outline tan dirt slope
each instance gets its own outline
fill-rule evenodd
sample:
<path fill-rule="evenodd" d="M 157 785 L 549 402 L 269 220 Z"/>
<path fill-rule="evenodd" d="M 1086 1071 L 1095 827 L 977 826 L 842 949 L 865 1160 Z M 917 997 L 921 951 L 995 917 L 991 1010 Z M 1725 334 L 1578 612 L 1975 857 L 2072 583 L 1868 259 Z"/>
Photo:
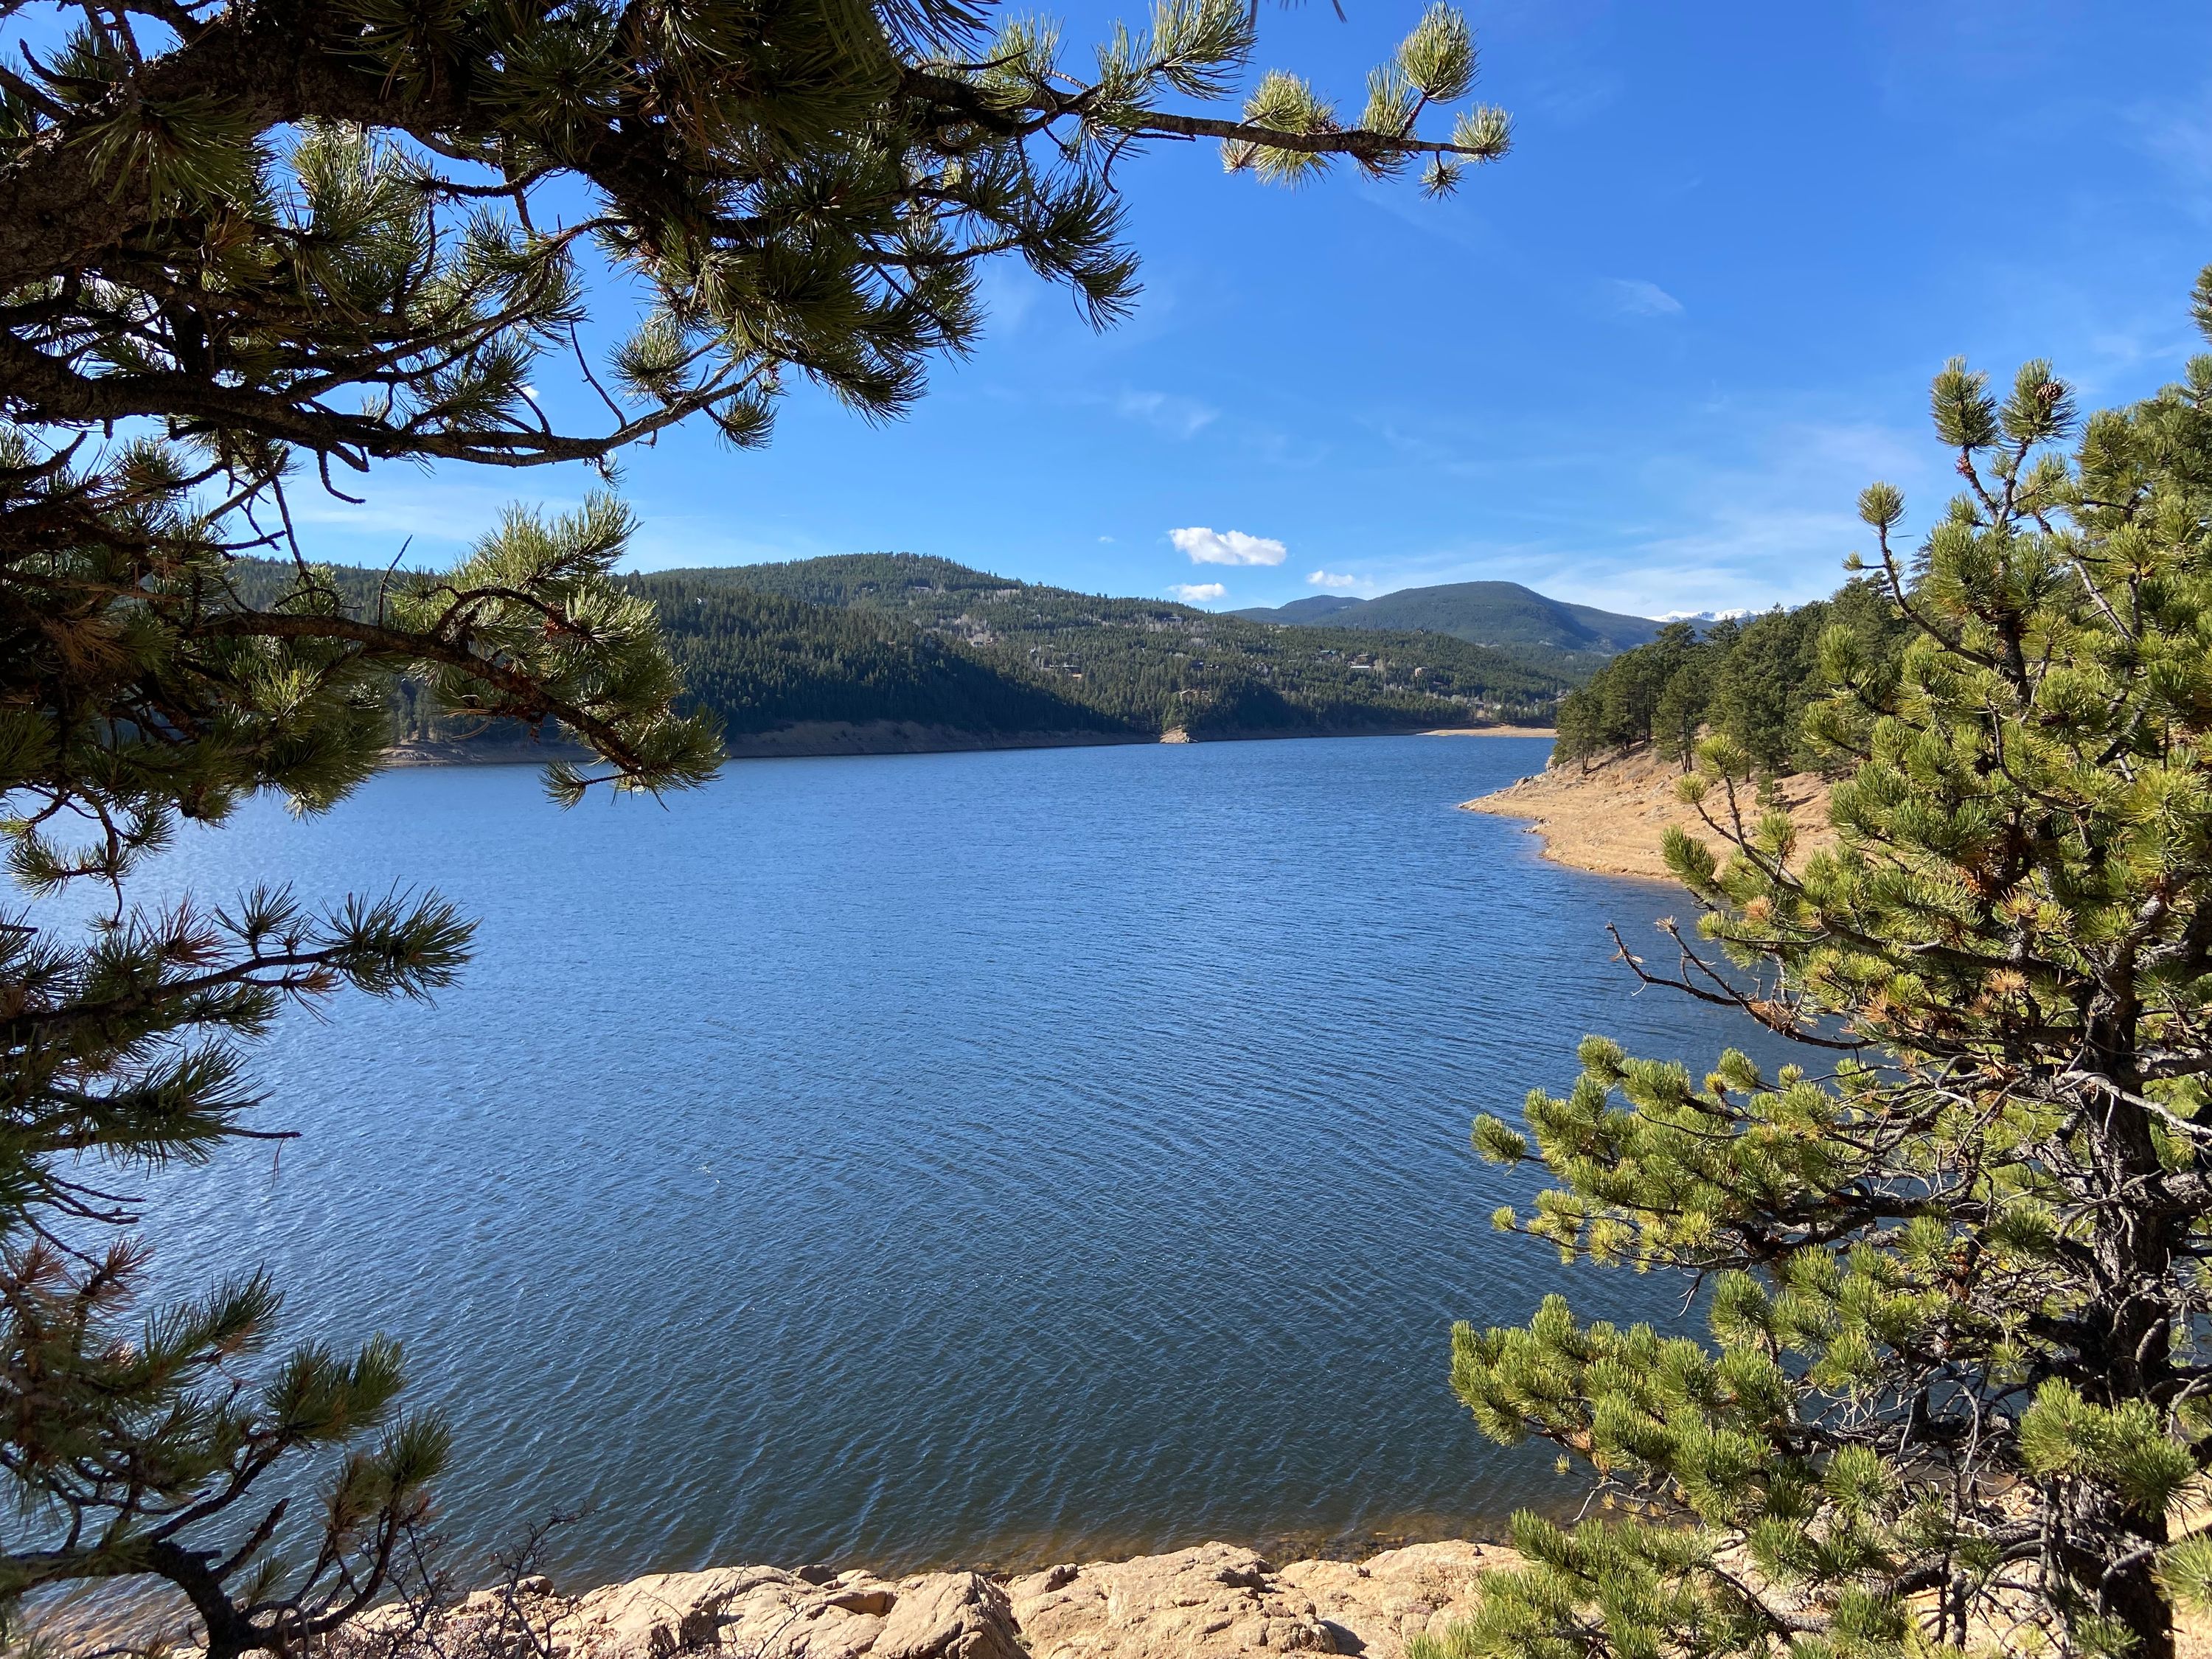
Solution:
<path fill-rule="evenodd" d="M 1660 850 L 1665 828 L 1674 824 L 1712 843 L 1716 838 L 1695 811 L 1674 796 L 1680 765 L 1646 752 L 1607 761 L 1584 771 L 1577 763 L 1554 767 L 1462 805 L 1464 810 L 1531 820 L 1528 829 L 1543 838 L 1545 856 L 1566 866 L 1607 874 L 1671 880 Z M 1798 827 L 1801 854 L 1835 844 L 1827 817 L 1827 787 L 1814 775 L 1800 775 L 1778 781 L 1775 793 Z M 1718 817 L 1723 805 L 1716 799 L 1708 806 Z"/>

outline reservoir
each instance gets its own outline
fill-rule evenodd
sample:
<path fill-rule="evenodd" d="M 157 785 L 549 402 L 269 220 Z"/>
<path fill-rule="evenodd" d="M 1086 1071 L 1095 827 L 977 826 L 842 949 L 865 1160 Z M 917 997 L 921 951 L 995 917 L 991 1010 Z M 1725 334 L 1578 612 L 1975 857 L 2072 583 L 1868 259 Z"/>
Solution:
<path fill-rule="evenodd" d="M 243 1261 L 268 1263 L 287 1296 L 286 1334 L 349 1345 L 381 1329 L 406 1342 L 415 1402 L 447 1413 L 457 1443 L 439 1525 L 465 1553 L 498 1549 L 552 1510 L 580 1514 L 552 1539 L 550 1569 L 569 1585 L 723 1562 L 1027 1565 L 1223 1540 L 1313 1547 L 1498 1529 L 1515 1507 L 1571 1505 L 1545 1446 L 1500 1450 L 1478 1435 L 1446 1383 L 1451 1322 L 1521 1322 L 1555 1288 L 1587 1316 L 1674 1320 L 1679 1284 L 1561 1267 L 1550 1249 L 1492 1231 L 1495 1206 L 1528 1202 L 1538 1180 L 1485 1166 L 1468 1147 L 1469 1119 L 1571 1085 L 1585 1032 L 1699 1067 L 1753 1034 L 1719 1012 L 1633 986 L 1604 931 L 1654 942 L 1655 918 L 1693 914 L 1686 895 L 1550 866 L 1517 823 L 1455 811 L 1455 803 L 1542 767 L 1544 739 L 1409 737 L 740 763 L 694 795 L 554 809 L 523 767 L 393 772 L 314 821 L 257 801 L 222 831 L 187 833 L 145 885 L 217 902 L 255 881 L 289 882 L 308 900 L 431 887 L 481 923 L 464 981 L 428 1006 L 358 996 L 287 1015 L 257 1053 L 262 1126 L 301 1134 L 142 1181 L 161 1284 L 184 1291 Z"/>

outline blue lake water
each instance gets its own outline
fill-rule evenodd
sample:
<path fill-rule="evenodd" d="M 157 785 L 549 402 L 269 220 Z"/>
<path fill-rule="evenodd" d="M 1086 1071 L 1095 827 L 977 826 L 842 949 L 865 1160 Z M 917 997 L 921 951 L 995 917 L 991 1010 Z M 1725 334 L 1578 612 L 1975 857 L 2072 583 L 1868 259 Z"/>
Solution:
<path fill-rule="evenodd" d="M 1445 1382 L 1450 1322 L 1519 1322 L 1558 1286 L 1591 1314 L 1668 1317 L 1679 1285 L 1562 1268 L 1548 1250 L 1492 1232 L 1488 1215 L 1535 1184 L 1482 1165 L 1467 1146 L 1470 1116 L 1573 1079 L 1572 1046 L 1590 1030 L 1699 1065 L 1746 1032 L 1711 1010 L 1632 988 L 1602 931 L 1689 911 L 1682 895 L 1551 866 L 1518 823 L 1456 811 L 1454 803 L 1541 767 L 1542 740 L 1404 738 L 744 763 L 691 797 L 554 810 L 526 768 L 398 772 L 304 824 L 264 803 L 167 856 L 160 882 L 213 898 L 265 878 L 323 899 L 398 884 L 435 887 L 482 923 L 465 981 L 428 1008 L 352 997 L 287 1018 L 262 1053 L 266 1125 L 302 1131 L 275 1159 L 264 1146 L 155 1182 L 150 1225 L 166 1281 L 197 1284 L 244 1254 L 276 1270 L 292 1333 L 350 1342 L 381 1328 L 409 1344 L 415 1397 L 453 1418 L 460 1466 L 442 1487 L 447 1529 L 469 1547 L 498 1546 L 550 1509 L 588 1509 L 555 1540 L 556 1571 L 574 1583 L 720 1561 L 1021 1564 L 1224 1539 L 1318 1544 L 1498 1527 L 1515 1506 L 1567 1502 L 1546 1448 L 1500 1451 L 1477 1436 Z"/>

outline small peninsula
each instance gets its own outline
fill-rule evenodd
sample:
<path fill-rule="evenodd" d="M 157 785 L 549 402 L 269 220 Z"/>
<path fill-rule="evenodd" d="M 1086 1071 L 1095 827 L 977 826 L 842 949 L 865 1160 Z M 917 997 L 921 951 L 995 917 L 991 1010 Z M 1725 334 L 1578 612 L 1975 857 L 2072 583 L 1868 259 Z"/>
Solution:
<path fill-rule="evenodd" d="M 1711 842 L 1714 838 L 1695 808 L 1682 804 L 1674 792 L 1681 765 L 1645 750 L 1585 765 L 1573 762 L 1554 765 L 1491 793 L 1462 803 L 1462 810 L 1529 820 L 1528 830 L 1542 837 L 1544 857 L 1564 865 L 1602 874 L 1671 881 L 1661 849 L 1665 830 L 1674 825 Z M 1775 800 L 1790 812 L 1807 851 L 1833 844 L 1835 837 L 1827 817 L 1828 787 L 1815 774 L 1798 774 L 1778 780 L 1772 787 Z"/>

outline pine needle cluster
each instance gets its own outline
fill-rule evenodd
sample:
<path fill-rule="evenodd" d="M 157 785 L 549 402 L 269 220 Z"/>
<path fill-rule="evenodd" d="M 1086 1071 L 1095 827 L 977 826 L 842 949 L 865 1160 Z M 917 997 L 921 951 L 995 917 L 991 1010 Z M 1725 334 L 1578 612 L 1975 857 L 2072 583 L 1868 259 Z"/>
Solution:
<path fill-rule="evenodd" d="M 691 787 L 717 765 L 717 734 L 691 714 L 647 600 L 612 576 L 633 525 L 611 495 L 564 515 L 512 510 L 443 574 L 388 576 L 367 604 L 300 545 L 295 500 L 389 463 L 611 466 L 621 450 L 696 416 L 738 447 L 766 441 L 778 396 L 801 378 L 878 419 L 920 396 L 930 363 L 975 341 L 981 263 L 1018 256 L 1107 323 L 1138 293 L 1113 170 L 1155 140 L 1219 142 L 1232 167 L 1293 153 L 1302 174 L 1337 156 L 1382 174 L 1426 160 L 1434 188 L 1508 147 L 1504 118 L 1475 111 L 1445 140 L 1419 126 L 1472 88 L 1474 44 L 1455 12 L 1431 10 L 1395 58 L 1361 126 L 1255 94 L 1237 118 L 1202 112 L 1245 84 L 1256 37 L 1246 0 L 1159 0 L 1146 29 L 1118 31 L 1083 75 L 1062 68 L 1057 30 L 957 0 L 40 0 L 0 8 L 0 830 L 22 906 L 0 914 L 0 1475 L 15 1517 L 0 1547 L 0 1647 L 24 1640 L 24 1608 L 72 1585 L 160 1582 L 188 1600 L 209 1659 L 307 1650 L 392 1586 L 448 1449 L 440 1425 L 400 1409 L 398 1351 L 275 1348 L 276 1290 L 249 1267 L 196 1303 L 148 1312 L 131 1172 L 210 1158 L 262 1121 L 246 1054 L 283 1007 L 339 992 L 422 997 L 448 983 L 468 953 L 469 926 L 434 895 L 312 905 L 280 890 L 148 909 L 129 889 L 185 820 L 215 825 L 264 790 L 309 813 L 337 803 L 376 769 L 398 688 L 425 720 L 517 723 L 581 744 L 594 759 L 548 769 L 553 797 Z M 319 1503 L 288 1467 L 323 1458 Z"/>
<path fill-rule="evenodd" d="M 1806 715 L 1806 735 L 1847 772 L 1832 793 L 1839 847 L 1802 856 L 1788 818 L 1752 800 L 1752 757 L 1724 735 L 1706 740 L 1682 791 L 1710 832 L 1668 836 L 1668 862 L 1704 910 L 1694 933 L 1673 927 L 1667 965 L 1627 957 L 1638 976 L 1741 1011 L 1806 1048 L 1806 1063 L 1771 1071 L 1732 1051 L 1701 1077 L 1591 1038 L 1566 1096 L 1531 1095 L 1521 1125 L 1483 1118 L 1475 1145 L 1500 1163 L 1540 1158 L 1553 1181 L 1529 1212 L 1495 1218 L 1576 1259 L 1689 1275 L 1705 1339 L 1582 1322 L 1555 1296 L 1526 1328 L 1456 1331 L 1452 1382 L 1485 1432 L 1501 1441 L 1545 1438 L 1594 1471 L 1601 1514 L 1569 1528 L 1521 1517 L 1525 1567 L 1495 1582 L 1480 1617 L 1421 1656 L 1757 1654 L 1824 1659 L 1899 1654 L 2171 1655 L 2175 1613 L 2212 1600 L 2212 1536 L 2194 1530 L 2212 1461 L 2212 355 L 2148 402 L 2077 421 L 2072 390 L 2037 362 L 2001 392 L 1958 362 L 1934 381 L 1933 420 L 1963 484 L 1913 554 L 1898 547 L 1904 497 L 1877 483 L 1859 501 L 1875 550 L 1864 563 L 1911 636 L 1899 653 L 1837 625 L 1820 642 L 1829 691 Z M 2212 270 L 2197 288 L 2198 321 L 2212 328 Z"/>

